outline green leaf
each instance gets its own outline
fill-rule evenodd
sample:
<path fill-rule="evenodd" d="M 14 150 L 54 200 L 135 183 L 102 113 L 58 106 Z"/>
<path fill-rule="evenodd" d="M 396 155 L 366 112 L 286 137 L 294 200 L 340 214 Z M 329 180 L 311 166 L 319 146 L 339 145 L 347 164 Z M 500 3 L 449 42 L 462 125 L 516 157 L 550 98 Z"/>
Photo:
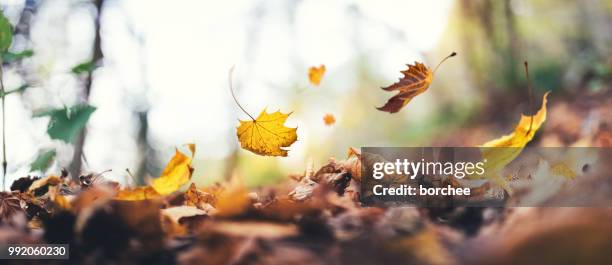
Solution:
<path fill-rule="evenodd" d="M 32 172 L 34 171 L 38 171 L 45 172 L 47 169 L 51 164 L 56 155 L 56 151 L 53 149 L 47 149 L 40 152 L 39 152 L 38 156 L 35 161 L 31 163 L 30 167 L 30 171 Z"/>
<path fill-rule="evenodd" d="M 34 53 L 33 50 L 23 50 L 25 51 L 18 52 L 16 53 L 8 51 L 3 54 L 2 55 L 2 61 L 5 63 L 11 63 L 22 59 L 31 57 Z"/>
<path fill-rule="evenodd" d="M 4 15 L 2 11 L 0 11 L 0 52 L 4 53 L 5 52 L 9 49 L 12 43 L 13 34 L 12 30 L 12 26 L 8 20 Z"/>
<path fill-rule="evenodd" d="M 88 61 L 79 64 L 73 67 L 71 71 L 75 74 L 78 75 L 85 73 L 90 73 L 94 71 L 97 67 L 97 65 L 92 61 Z"/>
<path fill-rule="evenodd" d="M 29 86 L 30 85 L 24 84 L 19 87 L 15 89 L 8 91 L 4 92 L 0 90 L 0 98 L 1 98 L 7 95 L 14 93 L 21 93 L 26 90 Z"/>
<path fill-rule="evenodd" d="M 61 140 L 67 143 L 73 143 L 77 135 L 85 126 L 92 113 L 97 109 L 95 107 L 88 105 L 79 105 L 68 108 L 54 109 L 34 114 L 34 117 L 50 116 L 50 119 L 47 132 L 51 139 L 56 139 Z"/>

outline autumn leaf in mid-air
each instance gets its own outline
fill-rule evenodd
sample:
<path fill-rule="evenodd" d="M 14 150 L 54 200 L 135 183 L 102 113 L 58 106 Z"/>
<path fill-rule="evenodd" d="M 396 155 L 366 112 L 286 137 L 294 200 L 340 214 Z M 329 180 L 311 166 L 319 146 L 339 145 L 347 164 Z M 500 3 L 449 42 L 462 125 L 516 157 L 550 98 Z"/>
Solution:
<path fill-rule="evenodd" d="M 547 97 L 550 92 L 543 95 L 542 106 L 535 115 L 531 116 L 522 115 L 519 122 L 512 133 L 487 142 L 482 145 L 482 158 L 486 159 L 485 170 L 492 179 L 500 186 L 504 188 L 510 195 L 512 192 L 506 180 L 500 177 L 497 173 L 516 158 L 520 154 L 524 148 L 533 138 L 536 132 L 546 120 L 547 110 L 546 106 L 547 102 Z"/>
<path fill-rule="evenodd" d="M 256 119 L 246 111 L 240 104 L 236 98 L 233 89 L 232 80 L 233 66 L 229 74 L 229 84 L 230 91 L 235 102 L 242 111 L 249 116 L 250 120 L 239 120 L 240 124 L 237 128 L 237 136 L 240 143 L 241 147 L 254 153 L 259 155 L 270 156 L 288 156 L 288 151 L 284 148 L 288 147 L 297 140 L 297 128 L 290 128 L 283 125 L 291 113 L 284 114 L 279 111 L 268 113 L 265 108 Z"/>
<path fill-rule="evenodd" d="M 297 140 L 297 128 L 289 128 L 284 125 L 285 121 L 291 113 L 284 114 L 279 111 L 273 113 L 269 113 L 264 109 L 256 119 L 246 120 L 247 121 L 240 120 L 240 124 L 237 129 L 237 134 L 241 147 L 257 154 L 269 156 L 287 156 L 288 152 L 284 147 L 288 147 Z"/>
<path fill-rule="evenodd" d="M 336 120 L 333 114 L 332 114 L 329 113 L 324 115 L 323 120 L 325 124 L 325 125 L 329 126 L 333 125 L 336 121 Z"/>
<path fill-rule="evenodd" d="M 326 69 L 325 65 L 321 65 L 318 67 L 314 67 L 314 66 L 309 68 L 308 75 L 310 81 L 313 85 L 318 86 L 320 83 L 326 70 Z"/>
<path fill-rule="evenodd" d="M 456 55 L 457 53 L 453 52 L 439 63 L 433 71 L 422 63 L 417 62 L 413 65 L 408 64 L 408 69 L 400 72 L 405 76 L 397 82 L 387 87 L 382 88 L 383 90 L 390 91 L 399 91 L 396 95 L 390 98 L 384 106 L 376 108 L 379 110 L 391 113 L 395 113 L 408 104 L 411 100 L 411 99 L 427 90 L 433 80 L 433 75 L 438 67 L 447 59 Z"/>
<path fill-rule="evenodd" d="M 547 97 L 550 92 L 544 94 L 541 107 L 535 115 L 531 116 L 522 115 L 519 122 L 512 133 L 493 140 L 487 142 L 482 145 L 482 147 L 525 147 L 528 142 L 533 138 L 537 130 L 539 129 L 546 119 L 547 110 L 546 106 L 547 102 Z"/>

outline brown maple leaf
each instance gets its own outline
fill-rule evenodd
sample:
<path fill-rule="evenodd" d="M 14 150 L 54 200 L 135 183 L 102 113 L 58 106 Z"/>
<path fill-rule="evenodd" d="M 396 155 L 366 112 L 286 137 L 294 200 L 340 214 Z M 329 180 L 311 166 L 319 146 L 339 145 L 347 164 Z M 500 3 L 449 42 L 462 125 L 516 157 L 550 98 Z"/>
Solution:
<path fill-rule="evenodd" d="M 388 91 L 399 91 L 396 95 L 390 98 L 384 106 L 376 108 L 379 110 L 391 113 L 395 113 L 410 102 L 412 98 L 426 91 L 433 80 L 433 75 L 437 68 L 447 59 L 456 55 L 456 53 L 454 52 L 441 61 L 436 68 L 432 71 L 422 63 L 416 62 L 414 65 L 408 64 L 408 69 L 400 72 L 405 76 L 399 79 L 399 81 L 387 87 L 383 87 L 382 89 Z"/>

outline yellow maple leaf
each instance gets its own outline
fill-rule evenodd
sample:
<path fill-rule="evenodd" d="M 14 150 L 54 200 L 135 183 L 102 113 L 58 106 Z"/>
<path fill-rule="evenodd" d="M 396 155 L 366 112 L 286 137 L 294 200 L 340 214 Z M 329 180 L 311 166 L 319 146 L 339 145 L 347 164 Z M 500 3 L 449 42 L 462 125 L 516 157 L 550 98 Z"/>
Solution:
<path fill-rule="evenodd" d="M 264 109 L 256 119 L 244 121 L 240 119 L 240 124 L 237 128 L 237 134 L 241 147 L 254 153 L 267 156 L 287 156 L 288 152 L 284 147 L 288 147 L 297 140 L 297 128 L 284 127 L 284 123 L 291 113 L 284 114 L 279 111 L 273 113 L 269 113 Z"/>
<path fill-rule="evenodd" d="M 267 113 L 265 108 L 256 119 L 244 109 L 238 101 L 234 93 L 232 82 L 232 77 L 234 66 L 229 71 L 229 86 L 231 94 L 235 102 L 240 109 L 252 119 L 250 120 L 239 120 L 240 124 L 237 128 L 237 136 L 242 148 L 250 151 L 256 154 L 267 156 L 287 156 L 288 152 L 284 147 L 288 147 L 297 140 L 297 128 L 290 128 L 284 126 L 285 121 L 292 112 L 284 114 L 279 111 L 272 113 Z"/>
<path fill-rule="evenodd" d="M 321 65 L 318 67 L 314 67 L 314 66 L 309 68 L 308 77 L 310 81 L 313 85 L 318 86 L 320 83 L 326 70 L 326 69 L 325 65 Z"/>
<path fill-rule="evenodd" d="M 159 178 L 154 179 L 151 184 L 151 187 L 158 193 L 162 195 L 167 195 L 179 189 L 179 188 L 190 180 L 193 170 L 191 167 L 192 158 L 189 157 L 182 153 L 177 149 L 173 158 L 169 162 Z M 192 152 L 193 157 L 195 150 L 195 146 L 190 143 L 189 148 Z"/>

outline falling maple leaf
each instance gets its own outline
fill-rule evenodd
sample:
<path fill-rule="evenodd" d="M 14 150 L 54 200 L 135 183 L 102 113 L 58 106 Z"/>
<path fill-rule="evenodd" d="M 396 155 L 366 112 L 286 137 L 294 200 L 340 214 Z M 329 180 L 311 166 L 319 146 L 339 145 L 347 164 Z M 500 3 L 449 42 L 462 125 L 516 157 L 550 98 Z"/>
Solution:
<path fill-rule="evenodd" d="M 297 140 L 296 128 L 285 127 L 284 122 L 291 113 L 284 114 L 279 111 L 273 113 L 269 113 L 264 109 L 256 119 L 244 121 L 240 120 L 240 124 L 237 128 L 237 135 L 242 148 L 246 149 L 260 155 L 275 156 L 287 156 L 288 151 L 282 147 L 288 147 Z"/>
<path fill-rule="evenodd" d="M 242 148 L 250 151 L 256 154 L 267 156 L 287 156 L 288 152 L 284 147 L 288 147 L 297 140 L 297 128 L 291 128 L 284 126 L 285 121 L 291 113 L 284 114 L 279 111 L 272 113 L 267 113 L 265 108 L 256 119 L 245 110 L 240 104 L 234 95 L 232 83 L 232 78 L 233 66 L 229 75 L 230 91 L 234 100 L 240 109 L 252 119 L 250 120 L 239 120 L 240 124 L 237 128 L 237 136 Z"/>
<path fill-rule="evenodd" d="M 326 70 L 326 69 L 325 65 L 321 65 L 318 67 L 310 67 L 308 73 L 308 77 L 310 81 L 313 85 L 318 86 L 320 83 Z"/>
<path fill-rule="evenodd" d="M 324 115 L 323 120 L 325 124 L 325 125 L 329 126 L 333 125 L 336 121 L 336 120 L 333 114 L 332 114 L 329 113 Z"/>
<path fill-rule="evenodd" d="M 439 63 L 433 71 L 428 68 L 422 63 L 417 62 L 413 65 L 408 64 L 408 69 L 400 72 L 405 76 L 399 79 L 399 81 L 387 87 L 382 88 L 383 90 L 390 91 L 399 91 L 396 95 L 390 98 L 384 106 L 376 108 L 379 110 L 391 113 L 395 113 L 408 104 L 411 100 L 411 99 L 427 90 L 433 80 L 433 75 L 439 66 L 447 59 L 456 55 L 457 53 L 453 52 Z"/>

